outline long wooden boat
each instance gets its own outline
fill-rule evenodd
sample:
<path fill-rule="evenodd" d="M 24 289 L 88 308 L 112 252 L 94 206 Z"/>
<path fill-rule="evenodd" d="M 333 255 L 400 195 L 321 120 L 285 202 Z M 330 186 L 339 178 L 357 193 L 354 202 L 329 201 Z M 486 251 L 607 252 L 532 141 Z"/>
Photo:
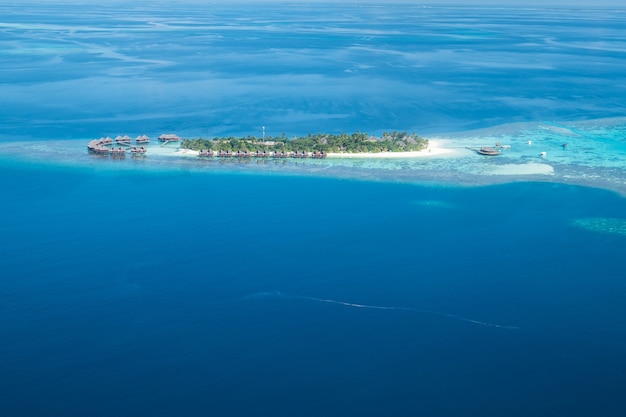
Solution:
<path fill-rule="evenodd" d="M 499 155 L 501 151 L 497 149 L 490 147 L 484 147 L 478 148 L 466 147 L 466 148 L 475 152 L 481 155 L 491 156 L 495 156 Z"/>
<path fill-rule="evenodd" d="M 499 155 L 501 151 L 500 150 L 489 147 L 482 147 L 477 150 L 478 154 L 490 156 L 495 156 Z"/>

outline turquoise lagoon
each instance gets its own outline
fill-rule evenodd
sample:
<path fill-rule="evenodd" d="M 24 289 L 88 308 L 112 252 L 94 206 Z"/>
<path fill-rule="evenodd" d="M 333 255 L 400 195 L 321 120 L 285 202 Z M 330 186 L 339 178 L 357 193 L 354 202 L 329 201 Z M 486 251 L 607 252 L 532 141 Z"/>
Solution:
<path fill-rule="evenodd" d="M 118 170 L 185 170 L 204 173 L 237 172 L 255 174 L 298 175 L 396 182 L 427 183 L 451 186 L 465 185 L 472 186 L 524 181 L 555 182 L 605 188 L 622 194 L 626 193 L 626 119 L 612 118 L 569 123 L 541 122 L 516 123 L 463 132 L 433 134 L 428 137 L 434 148 L 445 149 L 446 153 L 430 155 L 427 150 L 419 157 L 393 158 L 378 157 L 374 154 L 348 158 L 337 155 L 324 160 L 286 160 L 244 159 L 222 160 L 215 157 L 207 160 L 183 153 L 177 143 L 147 145 L 148 156 L 140 158 L 111 159 L 107 156 L 91 155 L 86 152 L 86 140 L 56 140 L 9 142 L 0 145 L 4 155 L 33 162 L 58 164 Z M 497 142 L 503 146 L 498 157 L 479 156 L 472 149 L 487 146 L 494 147 Z"/>

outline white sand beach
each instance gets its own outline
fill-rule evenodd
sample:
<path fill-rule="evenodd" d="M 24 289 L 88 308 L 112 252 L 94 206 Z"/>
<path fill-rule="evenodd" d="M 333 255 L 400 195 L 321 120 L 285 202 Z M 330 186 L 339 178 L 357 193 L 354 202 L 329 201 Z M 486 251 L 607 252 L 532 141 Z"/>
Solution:
<path fill-rule="evenodd" d="M 429 139 L 429 144 L 428 148 L 420 151 L 400 152 L 359 153 L 329 153 L 328 158 L 379 158 L 383 159 L 406 158 L 438 157 L 450 157 L 457 156 L 461 153 L 460 149 L 445 146 L 445 142 L 441 140 L 433 140 Z"/>
<path fill-rule="evenodd" d="M 439 139 L 430 139 L 428 148 L 422 151 L 400 152 L 360 153 L 328 153 L 328 159 L 368 159 L 372 160 L 395 159 L 426 158 L 471 158 L 476 159 L 475 153 L 461 146 L 458 141 Z M 482 175 L 505 176 L 510 175 L 515 176 L 538 175 L 554 175 L 554 167 L 546 163 L 534 162 L 527 163 L 487 164 L 474 167 L 475 172 Z M 149 153 L 154 155 L 180 157 L 197 157 L 200 153 L 194 150 L 186 149 L 171 145 L 164 146 L 151 146 Z"/>
<path fill-rule="evenodd" d="M 166 145 L 148 145 L 148 152 L 150 155 L 167 156 L 179 156 L 177 157 L 186 156 L 195 157 L 199 155 L 199 151 L 189 149 L 179 148 L 177 144 L 170 144 Z"/>
<path fill-rule="evenodd" d="M 180 148 L 181 149 L 176 149 L 174 150 L 175 154 L 182 155 L 197 156 L 199 155 L 199 151 L 192 150 L 188 149 Z"/>

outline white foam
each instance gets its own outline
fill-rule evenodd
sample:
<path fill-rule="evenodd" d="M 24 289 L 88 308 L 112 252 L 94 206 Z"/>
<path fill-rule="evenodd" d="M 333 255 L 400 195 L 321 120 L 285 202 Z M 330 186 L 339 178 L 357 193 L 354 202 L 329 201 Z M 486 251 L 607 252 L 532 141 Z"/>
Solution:
<path fill-rule="evenodd" d="M 290 295 L 277 291 L 271 291 L 269 292 L 261 292 L 249 295 L 246 299 L 262 298 L 269 297 L 276 297 L 288 299 L 299 299 L 312 301 L 339 305 L 353 308 L 366 309 L 382 310 L 403 311 L 436 315 L 483 326 L 506 329 L 516 330 L 520 327 L 492 323 L 444 312 L 426 309 L 419 309 L 410 307 L 373 305 L 354 303 L 331 299 L 326 299 L 306 296 Z"/>

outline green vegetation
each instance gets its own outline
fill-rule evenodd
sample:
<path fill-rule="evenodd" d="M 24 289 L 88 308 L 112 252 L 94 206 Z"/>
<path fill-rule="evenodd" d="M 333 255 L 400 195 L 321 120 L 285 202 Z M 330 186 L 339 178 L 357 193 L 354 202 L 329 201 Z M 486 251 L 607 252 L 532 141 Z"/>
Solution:
<path fill-rule="evenodd" d="M 204 149 L 216 151 L 231 151 L 235 152 L 239 150 L 252 152 L 259 151 L 283 151 L 287 152 L 298 151 L 305 151 L 309 152 L 322 151 L 329 153 L 345 152 L 350 153 L 369 152 L 374 153 L 390 151 L 394 152 L 417 151 L 427 148 L 429 140 L 419 137 L 416 133 L 398 132 L 394 131 L 390 133 L 384 132 L 381 138 L 371 137 L 365 133 L 356 132 L 350 135 L 343 133 L 339 135 L 329 134 L 319 134 L 288 139 L 284 134 L 280 137 L 267 137 L 264 141 L 254 136 L 205 139 L 183 139 L 180 146 L 186 149 L 199 150 Z"/>

